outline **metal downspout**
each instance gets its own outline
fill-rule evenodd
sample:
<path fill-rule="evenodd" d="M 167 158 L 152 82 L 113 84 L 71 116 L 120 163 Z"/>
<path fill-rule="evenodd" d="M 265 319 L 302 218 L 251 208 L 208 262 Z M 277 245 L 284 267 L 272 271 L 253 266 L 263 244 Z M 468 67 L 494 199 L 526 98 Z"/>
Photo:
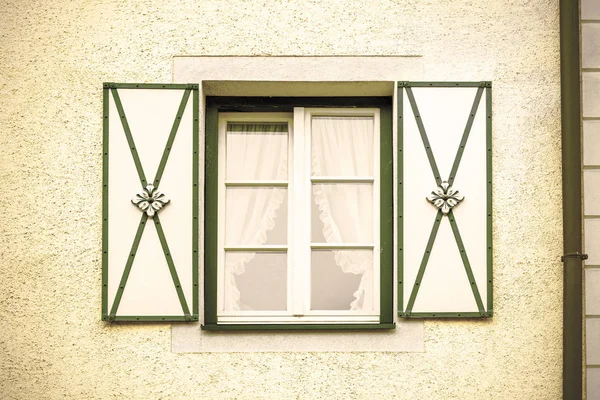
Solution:
<path fill-rule="evenodd" d="M 582 237 L 581 144 L 580 67 L 579 32 L 579 0 L 560 0 L 560 41 L 562 152 L 563 224 L 563 242 L 564 250 L 563 265 L 564 269 L 563 306 L 563 399 L 582 399 L 582 377 L 583 373 L 582 356 L 582 257 Z"/>

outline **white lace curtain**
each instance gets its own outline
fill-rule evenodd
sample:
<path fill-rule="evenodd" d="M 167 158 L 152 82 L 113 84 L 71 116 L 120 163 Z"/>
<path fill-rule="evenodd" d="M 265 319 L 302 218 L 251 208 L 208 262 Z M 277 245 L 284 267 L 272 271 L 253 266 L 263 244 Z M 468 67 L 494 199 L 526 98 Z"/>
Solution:
<path fill-rule="evenodd" d="M 312 176 L 352 176 L 373 177 L 373 119 L 369 117 L 314 117 L 312 121 Z M 227 180 L 287 180 L 287 126 L 280 124 L 229 124 L 227 130 Z M 373 184 L 315 184 L 312 189 L 323 226 L 323 234 L 328 244 L 373 244 Z M 286 193 L 286 189 L 257 187 L 253 188 L 228 188 L 226 196 L 226 246 L 261 245 L 267 243 L 267 233 L 274 227 L 277 214 Z M 361 275 L 360 283 L 349 310 L 373 310 L 373 252 L 369 250 L 334 250 L 334 259 L 343 272 Z M 245 272 L 247 264 L 255 257 L 256 253 L 244 252 L 227 252 L 225 263 L 225 299 L 224 310 L 240 310 L 240 293 L 236 285 L 236 276 Z"/>
<path fill-rule="evenodd" d="M 227 125 L 227 169 L 226 174 L 228 180 L 256 181 L 261 180 L 287 180 L 287 124 L 274 124 L 238 123 Z M 267 187 L 244 188 L 228 187 L 226 194 L 226 217 L 225 242 L 227 246 L 254 246 L 266 244 L 267 234 L 275 225 L 275 218 L 284 198 L 286 189 Z M 225 294 L 224 309 L 228 311 L 240 310 L 240 293 L 234 276 L 243 274 L 248 263 L 257 255 L 253 252 L 234 252 L 226 252 L 225 267 Z"/>
<path fill-rule="evenodd" d="M 312 121 L 312 176 L 334 176 L 369 177 L 373 176 L 373 119 L 369 117 L 314 117 Z M 324 226 L 323 234 L 328 244 L 373 244 L 373 184 L 337 184 L 318 184 L 313 186 L 313 193 L 320 212 L 319 216 Z M 373 252 L 369 250 L 334 250 L 335 263 L 346 273 L 361 275 L 361 280 L 358 289 L 354 294 L 355 299 L 350 305 L 350 310 L 373 310 Z"/>

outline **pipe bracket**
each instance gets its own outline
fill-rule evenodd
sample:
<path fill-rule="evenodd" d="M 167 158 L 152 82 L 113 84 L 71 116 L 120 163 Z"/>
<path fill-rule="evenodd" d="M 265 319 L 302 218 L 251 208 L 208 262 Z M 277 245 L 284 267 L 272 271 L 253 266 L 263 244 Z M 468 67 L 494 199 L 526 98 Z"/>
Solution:
<path fill-rule="evenodd" d="M 577 252 L 575 253 L 569 253 L 562 256 L 561 257 L 561 262 L 563 262 L 568 258 L 577 258 L 581 260 L 585 260 L 588 259 L 588 256 L 589 255 Z"/>

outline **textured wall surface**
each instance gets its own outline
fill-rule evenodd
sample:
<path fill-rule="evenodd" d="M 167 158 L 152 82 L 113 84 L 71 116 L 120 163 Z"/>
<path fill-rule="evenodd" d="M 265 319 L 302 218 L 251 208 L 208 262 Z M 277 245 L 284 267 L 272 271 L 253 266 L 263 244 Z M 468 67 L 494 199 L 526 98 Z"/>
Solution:
<path fill-rule="evenodd" d="M 239 398 L 308 398 L 555 399 L 561 396 L 561 334 L 562 310 L 560 149 L 558 31 L 558 0 L 538 0 L 282 1 L 141 1 L 91 0 L 83 2 L 6 0 L 0 4 L 0 189 L 3 215 L 0 224 L 0 388 L 1 398 Z M 171 82 L 172 56 L 184 54 L 206 55 L 422 55 L 426 80 L 492 80 L 494 84 L 494 261 L 495 317 L 489 321 L 426 321 L 424 353 L 326 353 L 172 354 L 170 325 L 107 325 L 100 321 L 101 241 L 101 82 Z"/>

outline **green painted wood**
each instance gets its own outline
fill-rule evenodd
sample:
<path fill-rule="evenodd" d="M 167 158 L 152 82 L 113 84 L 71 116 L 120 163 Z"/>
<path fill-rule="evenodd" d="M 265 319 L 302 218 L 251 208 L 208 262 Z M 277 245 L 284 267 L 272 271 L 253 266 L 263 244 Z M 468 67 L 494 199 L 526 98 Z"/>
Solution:
<path fill-rule="evenodd" d="M 394 209 L 393 196 L 393 128 L 392 111 L 391 107 L 380 107 L 380 217 L 380 324 L 393 324 L 394 320 L 393 301 L 393 289 L 394 275 L 393 252 Z"/>
<path fill-rule="evenodd" d="M 487 305 L 487 313 L 490 318 L 493 314 L 493 253 L 492 220 L 492 134 L 492 86 L 490 81 L 486 88 L 486 147 L 487 155 L 486 160 L 487 194 L 487 202 L 486 206 L 487 218 Z"/>
<path fill-rule="evenodd" d="M 490 317 L 493 315 L 490 313 L 486 313 L 483 315 L 478 312 L 411 312 L 410 314 L 404 313 L 400 316 L 404 318 L 420 319 L 433 318 L 476 318 L 480 319 L 486 317 Z"/>
<path fill-rule="evenodd" d="M 403 220 L 404 210 L 404 199 L 403 180 L 404 174 L 403 163 L 404 123 L 403 119 L 404 115 L 404 90 L 402 85 L 398 83 L 397 106 L 397 141 L 398 145 L 397 152 L 397 176 L 398 216 L 397 223 L 398 241 L 397 245 L 398 263 L 398 284 L 397 307 L 398 312 L 402 313 L 404 309 L 404 258 L 403 254 L 404 232 Z"/>
<path fill-rule="evenodd" d="M 155 179 L 153 184 L 156 188 L 158 187 L 168 160 L 172 146 L 182 118 L 185 111 L 190 94 L 190 90 L 186 89 L 183 94 L 182 99 L 171 130 L 158 168 L 156 174 Z"/>
<path fill-rule="evenodd" d="M 120 116 L 121 123 L 128 142 L 129 146 L 135 165 L 142 187 L 147 187 L 147 182 L 139 156 L 136 149 L 135 145 L 125 113 L 119 96 L 117 88 L 112 88 L 111 92 L 113 96 L 116 107 Z"/>
<path fill-rule="evenodd" d="M 448 217 L 460 254 L 463 264 L 465 268 L 471 287 L 479 312 L 483 315 L 485 311 L 483 305 L 482 300 L 478 288 L 477 283 L 473 274 L 464 244 L 463 244 L 459 229 L 454 217 L 452 210 L 448 213 Z"/>
<path fill-rule="evenodd" d="M 386 330 L 395 329 L 396 327 L 395 323 L 367 324 L 291 324 L 205 324 L 201 326 L 201 330 L 212 331 L 282 331 L 305 330 L 314 330 L 342 331 L 353 330 L 357 331 L 364 330 Z"/>
<path fill-rule="evenodd" d="M 430 255 L 433 246 L 436 238 L 443 215 L 441 211 L 438 211 L 432 229 L 417 275 L 414 282 L 410 297 L 406 308 L 405 315 L 411 315 L 412 311 L 423 277 Z"/>
<path fill-rule="evenodd" d="M 115 316 L 111 321 L 118 322 L 169 322 L 183 322 L 198 321 L 198 316 L 192 316 L 188 320 L 188 318 L 184 316 L 172 315 L 167 315 L 165 316 Z"/>
<path fill-rule="evenodd" d="M 218 250 L 217 239 L 218 215 L 218 110 L 216 106 L 207 106 L 205 124 L 205 182 L 204 191 L 205 195 L 204 210 L 204 235 L 205 239 L 204 254 L 204 324 L 213 325 L 217 323 L 217 255 Z"/>
<path fill-rule="evenodd" d="M 112 320 L 114 319 L 120 303 L 135 257 L 142 236 L 145 228 L 148 217 L 146 213 L 142 213 L 141 219 L 128 257 L 119 285 L 115 298 L 112 305 L 110 313 L 108 319 Z"/>
<path fill-rule="evenodd" d="M 462 136 L 448 180 L 449 185 L 452 186 L 461 161 L 465 146 L 466 146 L 475 116 L 477 112 L 478 108 L 483 92 L 483 88 L 479 88 L 476 93 L 475 99 L 470 112 L 465 129 Z"/>
<path fill-rule="evenodd" d="M 197 84 L 193 91 L 193 172 L 192 183 L 193 187 L 192 212 L 193 221 L 192 226 L 192 273 L 193 293 L 192 320 L 198 320 L 199 312 L 199 214 L 199 133 L 199 92 Z"/>
<path fill-rule="evenodd" d="M 144 83 L 118 83 L 108 82 L 103 84 L 104 88 L 108 88 L 115 89 L 119 88 L 128 89 L 165 89 L 169 90 L 178 89 L 198 89 L 200 85 L 196 84 L 166 84 Z"/>
<path fill-rule="evenodd" d="M 405 87 L 463 87 L 461 88 L 468 87 L 484 87 L 491 84 L 491 82 L 487 81 L 460 82 L 415 82 L 409 81 L 411 82 L 400 82 L 399 84 Z"/>
<path fill-rule="evenodd" d="M 109 89 L 104 87 L 103 92 L 103 173 L 102 210 L 102 311 L 102 320 L 108 320 L 108 199 L 109 189 L 108 185 L 109 181 L 109 111 Z"/>
<path fill-rule="evenodd" d="M 185 298 L 177 272 L 173 261 L 170 252 L 158 214 L 155 214 L 153 218 L 152 218 L 163 250 L 176 291 L 184 314 L 187 319 L 191 319 L 189 310 L 187 302 Z"/>
<path fill-rule="evenodd" d="M 319 107 L 378 108 L 392 105 L 392 98 L 387 96 L 373 97 L 243 97 L 207 96 L 206 99 L 207 108 L 217 107 L 218 112 L 293 112 L 293 107 Z"/>
<path fill-rule="evenodd" d="M 406 87 L 406 91 L 414 116 L 415 120 L 417 124 L 420 135 L 423 142 L 430 165 L 437 185 L 441 185 L 442 181 L 433 153 L 431 149 L 430 143 L 427 136 L 425 128 L 416 103 L 412 89 L 410 87 Z"/>

